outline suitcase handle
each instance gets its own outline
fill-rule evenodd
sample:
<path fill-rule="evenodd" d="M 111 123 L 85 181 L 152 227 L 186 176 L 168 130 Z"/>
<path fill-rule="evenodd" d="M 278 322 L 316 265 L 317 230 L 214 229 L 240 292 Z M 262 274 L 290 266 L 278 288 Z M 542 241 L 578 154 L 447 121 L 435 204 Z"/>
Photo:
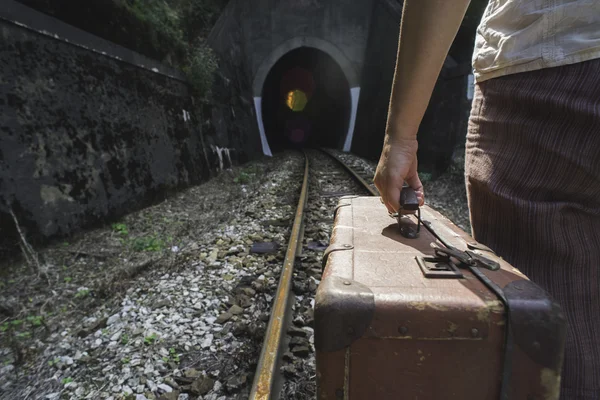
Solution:
<path fill-rule="evenodd" d="M 419 202 L 418 198 L 414 189 L 405 183 L 404 183 L 402 189 L 400 193 L 400 205 L 401 209 L 411 211 L 415 211 L 419 209 Z"/>
<path fill-rule="evenodd" d="M 417 211 L 417 225 L 416 229 L 411 226 L 407 222 L 409 221 L 403 221 L 401 212 L 397 213 L 396 216 L 402 236 L 409 239 L 415 239 L 419 237 L 421 218 L 418 198 L 414 189 L 409 186 L 408 184 L 404 183 L 400 195 L 400 210 Z"/>

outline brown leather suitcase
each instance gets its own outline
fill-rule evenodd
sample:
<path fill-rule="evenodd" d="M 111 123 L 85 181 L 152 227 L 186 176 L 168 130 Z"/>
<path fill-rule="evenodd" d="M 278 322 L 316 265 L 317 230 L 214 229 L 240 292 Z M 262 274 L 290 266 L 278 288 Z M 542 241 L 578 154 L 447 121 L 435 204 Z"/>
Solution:
<path fill-rule="evenodd" d="M 315 304 L 315 340 L 317 371 L 317 399 L 377 400 L 381 399 L 540 400 L 558 399 L 566 329 L 565 320 L 558 305 L 540 288 L 486 247 L 478 243 L 440 214 L 426 206 L 420 209 L 422 225 L 415 215 L 394 220 L 377 197 L 344 197 L 337 206 L 332 239 L 324 257 L 324 273 L 317 292 Z M 417 238 L 407 238 L 401 230 L 409 237 L 419 229 Z"/>

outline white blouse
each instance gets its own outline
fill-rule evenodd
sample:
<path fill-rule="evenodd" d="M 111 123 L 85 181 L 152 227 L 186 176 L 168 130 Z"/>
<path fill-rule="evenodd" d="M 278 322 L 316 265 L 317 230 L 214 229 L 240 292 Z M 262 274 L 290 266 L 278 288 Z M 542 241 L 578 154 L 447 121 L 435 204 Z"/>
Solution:
<path fill-rule="evenodd" d="M 478 28 L 475 43 L 475 49 L 472 61 L 476 83 L 499 76 L 580 62 L 600 58 L 600 0 L 490 0 Z"/>

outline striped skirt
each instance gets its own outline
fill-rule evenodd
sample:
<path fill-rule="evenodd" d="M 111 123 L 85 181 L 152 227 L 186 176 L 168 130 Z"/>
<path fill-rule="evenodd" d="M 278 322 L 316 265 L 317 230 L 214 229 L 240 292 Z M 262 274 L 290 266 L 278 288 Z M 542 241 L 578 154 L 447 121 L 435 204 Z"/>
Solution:
<path fill-rule="evenodd" d="M 487 245 L 545 289 L 560 303 L 569 323 L 562 378 L 561 400 L 600 400 L 600 59 L 582 63 L 505 76 L 480 83 L 476 88 L 467 138 L 465 168 L 470 215 L 474 238 Z"/>

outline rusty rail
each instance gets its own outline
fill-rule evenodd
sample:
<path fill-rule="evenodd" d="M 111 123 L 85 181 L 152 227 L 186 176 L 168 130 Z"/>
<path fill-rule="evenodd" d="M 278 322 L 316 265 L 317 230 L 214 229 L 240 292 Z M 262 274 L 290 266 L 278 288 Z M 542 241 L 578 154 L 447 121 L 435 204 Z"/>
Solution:
<path fill-rule="evenodd" d="M 251 400 L 269 400 L 278 398 L 279 392 L 276 387 L 279 382 L 278 368 L 281 362 L 281 356 L 284 345 L 288 313 L 291 308 L 290 295 L 292 284 L 294 264 L 295 258 L 301 250 L 304 227 L 303 221 L 304 211 L 308 198 L 308 185 L 309 163 L 308 156 L 304 153 L 305 163 L 303 183 L 283 266 L 268 325 L 265 338 L 253 382 L 249 398 Z M 379 196 L 378 191 L 372 187 L 348 165 L 329 150 L 319 149 L 335 160 L 347 171 L 373 196 Z"/>
<path fill-rule="evenodd" d="M 360 176 L 349 166 L 342 160 L 333 153 L 327 149 L 320 148 L 321 151 L 329 156 L 335 160 L 355 178 L 357 182 L 358 182 L 373 196 L 380 196 L 379 192 Z"/>
<path fill-rule="evenodd" d="M 274 393 L 274 389 L 278 375 L 277 370 L 281 360 L 281 352 L 283 341 L 285 337 L 286 317 L 290 308 L 290 299 L 289 295 L 292 284 L 295 257 L 302 240 L 304 210 L 308 197 L 308 185 L 309 163 L 308 157 L 304 153 L 305 165 L 303 183 L 296 213 L 277 290 L 274 301 L 265 339 L 257 367 L 249 399 L 254 400 L 264 400 L 278 398 L 278 393 Z"/>

